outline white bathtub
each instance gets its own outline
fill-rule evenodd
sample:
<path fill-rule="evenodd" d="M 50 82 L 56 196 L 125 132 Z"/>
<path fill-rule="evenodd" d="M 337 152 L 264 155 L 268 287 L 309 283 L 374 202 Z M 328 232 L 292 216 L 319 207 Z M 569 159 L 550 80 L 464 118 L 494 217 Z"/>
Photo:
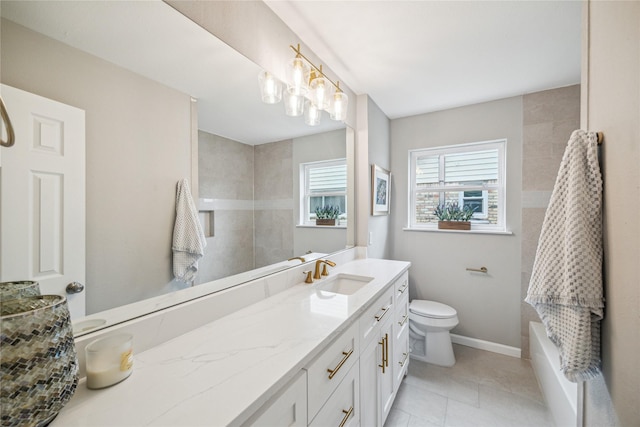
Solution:
<path fill-rule="evenodd" d="M 560 355 L 555 345 L 547 338 L 545 329 L 543 324 L 538 322 L 529 322 L 529 330 L 530 352 L 532 365 L 548 407 L 552 414 L 557 427 L 573 427 L 578 426 L 578 384 L 567 381 L 560 369 Z"/>

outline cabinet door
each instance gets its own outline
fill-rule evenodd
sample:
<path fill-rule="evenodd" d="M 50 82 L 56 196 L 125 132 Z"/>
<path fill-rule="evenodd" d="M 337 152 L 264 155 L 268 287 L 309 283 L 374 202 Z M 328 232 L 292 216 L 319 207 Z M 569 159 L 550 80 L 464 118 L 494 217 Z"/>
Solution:
<path fill-rule="evenodd" d="M 384 361 L 385 367 L 384 372 L 380 372 L 379 379 L 381 421 L 380 425 L 383 425 L 391 409 L 395 397 L 394 380 L 393 368 L 394 364 L 394 354 L 393 323 L 390 317 L 382 326 L 380 335 L 381 339 L 380 342 L 384 342 Z"/>
<path fill-rule="evenodd" d="M 294 427 L 303 426 L 307 426 L 307 378 L 306 373 L 303 369 L 289 385 L 279 392 L 243 425 L 248 426 L 289 426 Z"/>
<path fill-rule="evenodd" d="M 382 425 L 380 418 L 381 411 L 380 411 L 378 386 L 379 376 L 381 372 L 381 365 L 383 362 L 383 344 L 376 339 L 370 341 L 369 345 L 361 352 L 360 361 L 360 379 L 361 389 L 360 393 L 361 403 L 361 413 L 360 411 L 361 426 L 374 427 Z"/>
<path fill-rule="evenodd" d="M 361 403 L 361 426 L 374 427 L 382 427 L 392 405 L 394 396 L 393 350 L 392 320 L 390 316 L 381 326 L 376 339 L 371 341 L 361 354 L 360 361 Z"/>

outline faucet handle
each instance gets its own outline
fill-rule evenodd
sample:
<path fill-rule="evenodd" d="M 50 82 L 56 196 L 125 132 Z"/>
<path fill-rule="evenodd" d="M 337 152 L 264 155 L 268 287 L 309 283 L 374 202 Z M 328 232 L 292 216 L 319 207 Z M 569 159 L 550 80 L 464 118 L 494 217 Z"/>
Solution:
<path fill-rule="evenodd" d="M 313 283 L 312 272 L 313 271 L 304 271 L 303 274 L 306 274 L 305 283 Z"/>
<path fill-rule="evenodd" d="M 323 266 L 322 276 L 327 276 L 329 275 L 328 270 L 326 262 Z"/>

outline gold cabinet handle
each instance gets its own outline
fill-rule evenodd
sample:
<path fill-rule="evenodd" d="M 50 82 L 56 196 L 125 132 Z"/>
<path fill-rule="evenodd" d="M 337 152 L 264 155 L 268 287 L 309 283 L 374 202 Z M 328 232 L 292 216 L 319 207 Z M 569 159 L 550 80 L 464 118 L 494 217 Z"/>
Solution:
<path fill-rule="evenodd" d="M 382 338 L 382 341 L 378 342 L 378 344 L 380 344 L 382 349 L 381 354 L 382 352 L 381 364 L 377 366 L 382 368 L 382 372 L 384 375 L 385 371 L 385 338 Z"/>
<path fill-rule="evenodd" d="M 387 307 L 382 309 L 383 311 L 381 315 L 376 315 L 375 317 L 376 321 L 378 321 L 379 322 L 389 310 L 391 306 L 387 306 Z"/>
<path fill-rule="evenodd" d="M 408 286 L 409 285 L 405 283 L 405 284 L 403 288 L 398 290 L 398 292 L 399 294 L 403 294 L 406 290 Z"/>
<path fill-rule="evenodd" d="M 339 427 L 343 427 L 353 412 L 353 406 L 351 406 L 349 410 L 342 410 L 342 411 L 345 415 L 340 424 L 339 423 Z"/>
<path fill-rule="evenodd" d="M 385 344 L 385 366 L 388 367 L 389 361 L 389 355 L 388 344 L 389 340 L 388 338 L 388 334 L 385 334 L 385 340 L 384 338 Z"/>
<path fill-rule="evenodd" d="M 333 378 L 346 361 L 351 355 L 353 353 L 353 349 L 352 349 L 348 352 L 341 352 L 344 356 L 340 362 L 338 364 L 333 370 L 329 369 L 326 370 L 330 373 L 329 374 L 328 378 L 331 379 Z"/>
<path fill-rule="evenodd" d="M 405 314 L 403 317 L 403 319 L 399 322 L 398 322 L 401 327 L 407 322 L 408 318 L 409 317 Z"/>
<path fill-rule="evenodd" d="M 404 366 L 408 358 L 408 353 L 403 353 L 404 358 L 402 359 L 404 360 L 397 362 L 399 363 L 401 367 L 405 367 Z"/>

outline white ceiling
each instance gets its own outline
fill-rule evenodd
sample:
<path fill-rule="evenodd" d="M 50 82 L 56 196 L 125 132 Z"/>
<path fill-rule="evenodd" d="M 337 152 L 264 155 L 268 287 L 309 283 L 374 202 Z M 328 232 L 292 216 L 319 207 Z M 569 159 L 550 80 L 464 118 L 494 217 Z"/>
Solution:
<path fill-rule="evenodd" d="M 358 94 L 368 94 L 390 119 L 396 118 L 580 83 L 580 1 L 266 1 L 267 5 L 337 74 L 340 80 Z M 285 117 L 282 105 L 264 105 L 259 100 L 257 82 L 259 67 L 159 0 L 139 1 L 1 1 L 2 16 L 54 38 L 175 88 L 198 99 L 199 123 L 203 130 L 250 144 L 269 142 L 344 127 L 326 118 L 321 127 L 309 128 L 298 118 Z"/>
<path fill-rule="evenodd" d="M 580 83 L 581 15 L 581 1 L 575 1 L 315 1 L 266 0 L 267 5 L 337 74 L 342 81 L 358 94 L 368 94 L 387 116 L 392 119 Z"/>

